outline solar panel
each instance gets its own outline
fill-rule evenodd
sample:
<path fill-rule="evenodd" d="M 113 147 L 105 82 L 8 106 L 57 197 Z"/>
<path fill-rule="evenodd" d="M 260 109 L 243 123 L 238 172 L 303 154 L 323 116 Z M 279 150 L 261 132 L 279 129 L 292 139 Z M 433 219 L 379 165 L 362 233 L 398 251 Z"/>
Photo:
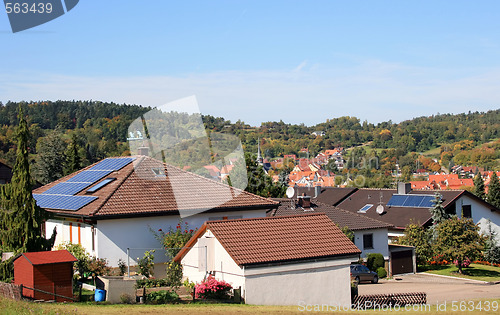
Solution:
<path fill-rule="evenodd" d="M 95 185 L 87 190 L 88 193 L 93 193 L 97 191 L 108 184 L 117 179 L 115 178 L 107 178 L 105 179 L 99 183 Z"/>
<path fill-rule="evenodd" d="M 98 181 L 112 172 L 112 170 L 85 170 L 66 181 L 69 182 L 80 182 L 89 183 L 89 185 Z"/>
<path fill-rule="evenodd" d="M 74 211 L 78 210 L 83 207 L 95 200 L 98 197 L 88 196 L 74 196 L 60 195 L 38 194 L 33 194 L 38 206 L 42 208 L 50 209 L 65 210 L 70 210 Z"/>
<path fill-rule="evenodd" d="M 418 207 L 422 200 L 422 196 L 418 196 L 413 195 L 409 196 L 408 197 L 402 206 L 405 207 Z"/>
<path fill-rule="evenodd" d="M 68 182 L 64 182 L 56 185 L 52 187 L 43 193 L 44 194 L 49 194 L 68 195 L 72 195 L 76 194 L 84 189 L 90 185 L 90 183 Z"/>
<path fill-rule="evenodd" d="M 434 206 L 433 199 L 434 201 L 434 196 L 423 196 L 422 200 L 419 206 L 420 207 L 430 208 Z"/>
<path fill-rule="evenodd" d="M 91 168 L 89 169 L 92 170 L 108 170 L 115 171 L 119 170 L 133 161 L 136 158 L 108 158 L 100 162 Z"/>
<path fill-rule="evenodd" d="M 393 195 L 387 204 L 387 206 L 402 207 L 409 207 L 416 208 L 414 207 L 423 208 L 429 208 L 433 206 L 433 202 L 431 201 L 435 198 L 433 196 L 425 195 Z"/>
<path fill-rule="evenodd" d="M 401 207 L 404 203 L 406 200 L 408 196 L 406 195 L 393 195 L 387 204 L 387 206 L 397 206 Z"/>

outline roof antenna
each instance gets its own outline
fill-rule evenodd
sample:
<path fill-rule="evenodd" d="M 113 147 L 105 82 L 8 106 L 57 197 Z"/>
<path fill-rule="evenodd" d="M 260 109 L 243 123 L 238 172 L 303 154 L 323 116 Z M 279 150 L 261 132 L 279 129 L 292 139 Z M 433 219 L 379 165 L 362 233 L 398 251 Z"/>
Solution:
<path fill-rule="evenodd" d="M 382 215 L 385 211 L 384 206 L 383 208 L 382 202 L 383 194 L 381 190 L 380 192 L 379 201 L 379 205 L 377 206 L 376 211 L 379 215 Z"/>

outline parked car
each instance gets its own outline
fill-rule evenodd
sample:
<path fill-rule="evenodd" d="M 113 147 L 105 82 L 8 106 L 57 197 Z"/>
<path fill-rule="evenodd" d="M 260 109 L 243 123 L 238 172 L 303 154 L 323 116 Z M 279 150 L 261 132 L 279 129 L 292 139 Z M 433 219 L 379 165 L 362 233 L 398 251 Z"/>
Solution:
<path fill-rule="evenodd" d="M 358 283 L 362 281 L 371 281 L 371 283 L 378 283 L 378 275 L 376 272 L 369 270 L 366 266 L 359 264 L 354 264 L 350 266 L 351 279 L 352 279 Z"/>

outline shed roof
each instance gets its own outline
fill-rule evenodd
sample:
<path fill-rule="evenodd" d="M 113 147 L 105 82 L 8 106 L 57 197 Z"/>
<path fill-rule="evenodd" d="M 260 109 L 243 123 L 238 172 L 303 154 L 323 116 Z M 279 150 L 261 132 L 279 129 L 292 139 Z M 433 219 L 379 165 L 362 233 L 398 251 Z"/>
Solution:
<path fill-rule="evenodd" d="M 69 251 L 65 250 L 60 250 L 56 251 L 51 251 L 31 252 L 23 253 L 17 256 L 14 260 L 16 260 L 21 257 L 23 257 L 29 262 L 33 265 L 53 264 L 58 263 L 72 262 L 76 262 L 77 260 Z"/>
<path fill-rule="evenodd" d="M 336 256 L 357 255 L 360 251 L 324 213 L 289 216 L 245 219 L 214 221 L 209 221 L 204 224 L 191 239 L 183 250 L 175 257 L 175 261 L 180 261 L 197 239 L 203 235 L 206 230 L 210 230 L 232 258 L 239 265 L 246 265 L 323 258 Z"/>

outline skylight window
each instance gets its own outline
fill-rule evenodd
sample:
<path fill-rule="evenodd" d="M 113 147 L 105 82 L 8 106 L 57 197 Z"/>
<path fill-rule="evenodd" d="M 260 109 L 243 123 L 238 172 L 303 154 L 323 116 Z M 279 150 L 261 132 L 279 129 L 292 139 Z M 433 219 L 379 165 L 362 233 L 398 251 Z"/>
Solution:
<path fill-rule="evenodd" d="M 152 170 L 155 175 L 158 176 L 165 176 L 165 170 L 162 168 L 153 168 Z"/>
<path fill-rule="evenodd" d="M 359 210 L 358 209 L 358 213 L 366 213 L 372 206 L 373 208 L 373 204 L 367 204 L 364 206 Z"/>
<path fill-rule="evenodd" d="M 88 193 L 93 193 L 97 191 L 113 181 L 117 179 L 115 178 L 107 178 L 105 179 L 99 183 L 95 185 L 87 190 Z"/>

